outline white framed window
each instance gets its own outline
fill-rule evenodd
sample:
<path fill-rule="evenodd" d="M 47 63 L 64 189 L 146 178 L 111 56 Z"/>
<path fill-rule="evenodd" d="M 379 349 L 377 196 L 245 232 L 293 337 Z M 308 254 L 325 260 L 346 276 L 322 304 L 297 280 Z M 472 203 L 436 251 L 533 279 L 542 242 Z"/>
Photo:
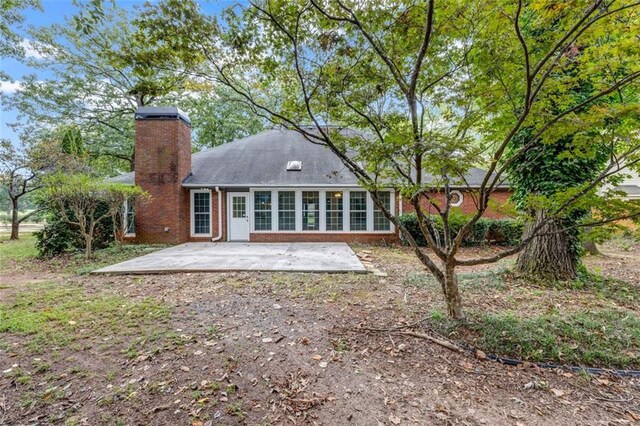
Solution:
<path fill-rule="evenodd" d="M 342 191 L 326 191 L 325 197 L 326 207 L 326 231 L 341 231 L 344 229 L 343 210 L 344 203 Z"/>
<path fill-rule="evenodd" d="M 296 191 L 278 191 L 278 231 L 296 231 Z"/>
<path fill-rule="evenodd" d="M 360 188 L 344 188 L 340 187 L 323 189 L 310 187 L 312 188 L 251 188 L 248 214 L 251 219 L 250 232 L 263 233 L 277 232 L 330 233 L 394 233 L 394 227 L 375 206 L 368 192 Z M 392 190 L 379 191 L 386 207 L 392 211 L 395 201 L 395 195 Z"/>
<path fill-rule="evenodd" d="M 302 231 L 320 231 L 320 191 L 302 191 Z"/>
<path fill-rule="evenodd" d="M 265 191 L 262 190 L 254 192 L 253 197 L 254 201 L 253 205 L 254 209 L 254 227 L 256 231 L 270 231 L 272 228 L 272 195 L 271 191 Z"/>
<path fill-rule="evenodd" d="M 387 231 L 391 230 L 391 223 L 384 214 L 382 210 L 378 209 L 374 202 L 373 215 L 373 231 Z M 379 191 L 377 194 L 384 207 L 389 211 L 391 211 L 391 193 L 388 191 Z"/>
<path fill-rule="evenodd" d="M 451 193 L 451 204 L 449 204 L 453 207 L 456 207 L 461 206 L 464 200 L 464 196 L 462 192 L 458 190 L 452 190 Z"/>
<path fill-rule="evenodd" d="M 191 235 L 204 237 L 212 235 L 211 227 L 212 223 L 211 217 L 212 215 L 211 192 L 208 190 L 191 190 Z"/>
<path fill-rule="evenodd" d="M 367 231 L 367 191 L 349 191 L 349 209 L 350 215 L 349 220 L 349 227 L 350 231 Z"/>
<path fill-rule="evenodd" d="M 135 199 L 126 199 L 124 205 L 124 224 L 123 222 L 124 233 L 126 237 L 135 237 Z"/>

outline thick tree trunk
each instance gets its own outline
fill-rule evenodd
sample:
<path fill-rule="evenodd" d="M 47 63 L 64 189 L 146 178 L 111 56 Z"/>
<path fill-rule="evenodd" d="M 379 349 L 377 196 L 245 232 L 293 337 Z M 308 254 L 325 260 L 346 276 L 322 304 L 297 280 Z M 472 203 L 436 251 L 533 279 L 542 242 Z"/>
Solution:
<path fill-rule="evenodd" d="M 91 235 L 85 235 L 85 258 L 88 260 L 92 258 L 92 239 L 93 239 Z"/>
<path fill-rule="evenodd" d="M 587 240 L 583 242 L 583 247 L 586 253 L 590 254 L 591 255 L 600 255 L 602 254 L 599 250 L 596 245 L 593 241 L 592 241 Z"/>
<path fill-rule="evenodd" d="M 571 241 L 558 222 L 552 220 L 538 231 L 539 236 L 535 237 L 523 250 L 517 258 L 516 271 L 542 279 L 549 279 L 557 281 L 563 281 L 575 279 L 577 275 L 578 259 L 571 254 L 570 247 Z M 535 222 L 527 226 L 524 233 L 524 238 L 530 237 L 531 233 L 546 217 L 545 212 L 541 210 L 536 212 L 536 218 Z"/>
<path fill-rule="evenodd" d="M 449 317 L 456 320 L 460 320 L 464 319 L 464 315 L 461 296 L 459 290 L 457 275 L 453 266 L 444 264 L 444 273 L 441 279 L 441 285 L 444 292 L 445 299 L 447 306 L 447 310 Z"/>
<path fill-rule="evenodd" d="M 10 240 L 19 240 L 19 226 L 20 224 L 18 214 L 19 214 L 18 207 L 18 198 L 12 200 L 12 212 L 11 229 L 11 233 Z"/>
<path fill-rule="evenodd" d="M 592 232 L 592 228 L 586 228 L 585 231 L 585 237 L 587 238 L 583 238 L 583 248 L 587 254 L 596 256 L 597 255 L 602 255 L 602 254 L 597 247 L 594 241 L 590 240 L 588 237 L 591 232 Z"/>

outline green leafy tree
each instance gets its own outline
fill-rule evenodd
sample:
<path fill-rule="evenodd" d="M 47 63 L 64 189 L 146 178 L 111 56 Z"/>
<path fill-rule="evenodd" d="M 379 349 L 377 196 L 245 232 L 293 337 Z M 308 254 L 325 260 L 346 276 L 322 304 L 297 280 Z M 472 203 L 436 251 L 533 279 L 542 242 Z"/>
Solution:
<path fill-rule="evenodd" d="M 54 171 L 60 164 L 62 157 L 57 141 L 50 139 L 45 139 L 33 144 L 16 147 L 8 139 L 0 139 L 0 186 L 4 189 L 10 204 L 11 226 L 11 240 L 19 240 L 19 228 L 21 223 L 38 213 L 43 209 L 35 209 L 25 214 L 20 214 L 21 202 L 33 193 L 41 188 L 43 178 Z"/>
<path fill-rule="evenodd" d="M 41 3 L 37 0 L 3 0 L 0 4 L 0 57 L 19 57 L 24 56 L 24 41 L 18 32 L 18 27 L 24 23 L 23 9 L 41 9 Z M 8 80 L 8 76 L 0 72 L 0 77 Z"/>
<path fill-rule="evenodd" d="M 62 136 L 61 141 L 61 148 L 63 152 L 72 156 L 77 157 L 83 157 L 86 152 L 80 129 L 76 127 L 67 127 L 61 129 Z"/>
<path fill-rule="evenodd" d="M 639 109 L 632 99 L 609 106 L 605 97 L 636 83 L 640 77 L 640 46 L 636 38 L 640 28 L 638 3 L 576 0 L 569 3 L 550 0 L 512 2 L 400 1 L 380 4 L 371 2 L 298 0 L 262 0 L 228 10 L 223 24 L 201 12 L 194 1 L 167 0 L 148 6 L 139 23 L 160 53 L 170 48 L 186 63 L 202 57 L 211 67 L 210 81 L 228 86 L 264 118 L 298 132 L 311 142 L 327 146 L 372 194 L 373 202 L 398 228 L 421 262 L 439 281 L 451 318 L 459 319 L 465 316 L 456 272 L 458 267 L 494 262 L 520 251 L 542 232 L 547 223 L 604 200 L 597 191 L 624 167 L 637 167 L 640 147 L 631 112 Z M 458 256 L 462 241 L 488 209 L 492 193 L 505 178 L 505 171 L 532 147 L 573 135 L 567 155 L 581 157 L 590 133 L 599 131 L 610 155 L 606 165 L 589 182 L 529 201 L 543 206 L 548 218 L 537 223 L 520 245 L 491 256 L 469 259 Z M 420 228 L 431 251 L 423 251 L 378 195 L 378 189 L 394 187 L 416 209 Z M 452 188 L 467 187 L 478 209 L 456 233 L 450 227 Z M 574 95 L 580 82 L 562 70 L 570 68 L 590 76 L 591 94 L 582 100 Z M 466 172 L 475 165 L 487 171 L 478 187 L 470 187 L 465 180 Z M 444 238 L 437 241 L 428 211 L 441 217 Z M 607 209 L 606 214 L 631 215 L 630 206 L 606 201 L 617 208 Z M 524 128 L 531 134 L 507 157 L 507 149 Z M 610 117 L 625 118 L 613 135 L 607 132 Z M 579 56 L 566 55 L 577 43 L 584 47 Z M 538 38 L 526 37 L 535 29 L 546 28 Z M 340 132 L 347 126 L 363 132 Z"/>
<path fill-rule="evenodd" d="M 103 221 L 108 218 L 114 219 L 122 214 L 125 200 L 137 197 L 145 197 L 146 193 L 140 188 L 136 186 L 115 183 L 92 177 L 86 174 L 70 174 L 58 173 L 47 177 L 44 181 L 43 196 L 48 202 L 56 207 L 65 222 L 75 227 L 85 241 L 85 259 L 90 259 L 93 254 L 93 243 L 96 227 Z M 106 209 L 101 209 L 101 205 L 106 205 Z"/>
<path fill-rule="evenodd" d="M 15 56 L 33 69 L 46 71 L 53 76 L 43 80 L 35 74 L 24 76 L 19 89 L 12 95 L 2 95 L 4 106 L 15 108 L 20 112 L 19 121 L 13 125 L 21 132 L 30 132 L 29 123 L 51 128 L 82 129 L 83 150 L 94 168 L 109 175 L 124 169 L 132 170 L 134 163 L 134 114 L 137 107 L 159 105 L 178 105 L 191 116 L 194 127 L 194 146 L 204 148 L 215 146 L 262 130 L 265 122 L 254 115 L 246 104 L 238 101 L 237 94 L 221 86 L 205 82 L 197 75 L 208 71 L 200 67 L 203 59 L 195 53 L 188 62 L 174 54 L 172 47 L 160 51 L 149 47 L 147 33 L 138 28 L 135 14 L 99 0 L 80 5 L 78 12 L 64 23 L 43 27 L 32 27 L 29 31 L 32 46 L 39 54 L 31 57 Z M 67 134 L 64 143 L 78 140 L 78 132 Z"/>
<path fill-rule="evenodd" d="M 99 0 L 83 5 L 76 15 L 68 18 L 64 24 L 29 28 L 28 35 L 38 55 L 19 58 L 32 69 L 45 71 L 52 76 L 44 80 L 35 74 L 23 76 L 20 89 L 13 94 L 2 96 L 5 106 L 16 108 L 19 112 L 18 130 L 25 129 L 25 123 L 36 123 L 41 127 L 57 128 L 61 125 L 83 129 L 86 150 L 93 159 L 107 157 L 109 161 L 99 163 L 110 172 L 133 167 L 134 158 L 133 139 L 135 110 L 140 106 L 178 103 L 183 91 L 184 73 L 149 67 L 145 63 L 145 46 L 136 45 L 131 13 L 116 6 L 104 7 Z"/>
<path fill-rule="evenodd" d="M 591 131 L 586 129 L 574 134 L 561 133 L 558 140 L 540 140 L 534 143 L 513 162 L 507 171 L 517 207 L 533 218 L 526 232 L 536 228 L 539 222 L 548 220 L 541 234 L 533 239 L 519 254 L 516 264 L 517 271 L 539 278 L 565 281 L 576 278 L 585 245 L 582 240 L 584 233 L 580 225 L 597 206 L 588 206 L 583 209 L 576 209 L 561 217 L 547 219 L 545 210 L 535 200 L 537 196 L 550 197 L 569 188 L 577 188 L 594 179 L 607 164 L 610 155 L 614 155 L 602 134 L 615 133 L 617 128 L 623 128 L 624 112 L 618 116 L 612 115 Z M 554 108 L 554 99 L 558 94 L 573 95 L 576 102 L 581 102 L 596 94 L 590 80 L 593 74 L 598 79 L 602 75 L 581 72 L 580 62 L 572 60 L 582 54 L 583 46 L 579 43 L 575 43 L 563 52 L 568 65 L 555 71 L 553 77 L 572 77 L 573 85 L 552 90 L 546 94 L 550 108 Z M 629 85 L 601 98 L 601 102 L 605 102 L 614 107 L 638 104 L 637 86 Z M 534 26 L 522 28 L 522 34 L 534 41 L 541 41 L 549 27 Z M 518 151 L 531 136 L 529 129 L 524 129 L 514 138 L 510 149 Z M 626 69 L 610 70 L 612 79 L 624 78 Z M 558 7 L 553 2 L 543 6 L 542 12 Z M 617 37 L 616 32 L 607 36 L 609 42 Z M 597 252 L 595 245 L 591 243 L 590 250 Z M 574 140 L 574 136 L 585 140 Z M 530 200 L 534 201 L 532 206 L 528 205 Z"/>
<path fill-rule="evenodd" d="M 186 100 L 183 104 L 193 124 L 194 136 L 194 147 L 202 150 L 223 144 L 258 133 L 265 128 L 265 121 L 253 112 L 234 92 L 223 86 L 216 86 L 211 89 L 201 87 L 194 97 Z"/>

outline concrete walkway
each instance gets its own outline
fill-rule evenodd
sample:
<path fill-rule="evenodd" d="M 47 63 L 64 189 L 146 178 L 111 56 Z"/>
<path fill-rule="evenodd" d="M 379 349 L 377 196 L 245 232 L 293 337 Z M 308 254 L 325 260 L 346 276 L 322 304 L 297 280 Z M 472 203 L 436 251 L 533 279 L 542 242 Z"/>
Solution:
<path fill-rule="evenodd" d="M 365 273 L 366 269 L 349 246 L 344 243 L 186 243 L 181 245 L 165 249 L 94 271 L 92 273 L 109 274 L 138 274 L 188 272 L 231 271 L 278 271 L 301 272 L 354 272 Z"/>

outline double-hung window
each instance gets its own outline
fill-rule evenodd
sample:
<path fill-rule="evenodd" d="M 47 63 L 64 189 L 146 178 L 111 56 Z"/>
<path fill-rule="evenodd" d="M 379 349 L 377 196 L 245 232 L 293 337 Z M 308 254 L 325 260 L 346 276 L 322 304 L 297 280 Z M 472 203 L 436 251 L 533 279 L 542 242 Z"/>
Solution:
<path fill-rule="evenodd" d="M 350 201 L 349 205 L 350 209 L 350 231 L 367 231 L 367 195 L 366 191 L 350 191 Z"/>
<path fill-rule="evenodd" d="M 343 231 L 343 191 L 326 191 L 326 231 Z"/>
<path fill-rule="evenodd" d="M 135 199 L 131 198 L 125 201 L 124 209 L 125 207 L 124 223 L 125 235 L 129 235 L 131 236 L 135 235 Z"/>
<path fill-rule="evenodd" d="M 211 235 L 211 206 L 210 191 L 199 191 L 197 192 L 193 192 L 193 235 Z"/>
<path fill-rule="evenodd" d="M 390 222 L 385 216 L 383 212 L 374 203 L 373 216 L 373 227 L 374 231 L 389 231 L 391 228 Z M 376 193 L 387 211 L 391 211 L 391 193 L 387 191 L 382 192 Z"/>
<path fill-rule="evenodd" d="M 271 191 L 254 191 L 254 224 L 255 230 L 272 230 L 272 199 Z"/>
<path fill-rule="evenodd" d="M 318 191 L 302 191 L 302 231 L 318 231 L 320 228 L 320 196 Z"/>
<path fill-rule="evenodd" d="M 278 191 L 278 227 L 279 231 L 294 231 L 296 227 L 296 214 L 295 191 Z"/>

